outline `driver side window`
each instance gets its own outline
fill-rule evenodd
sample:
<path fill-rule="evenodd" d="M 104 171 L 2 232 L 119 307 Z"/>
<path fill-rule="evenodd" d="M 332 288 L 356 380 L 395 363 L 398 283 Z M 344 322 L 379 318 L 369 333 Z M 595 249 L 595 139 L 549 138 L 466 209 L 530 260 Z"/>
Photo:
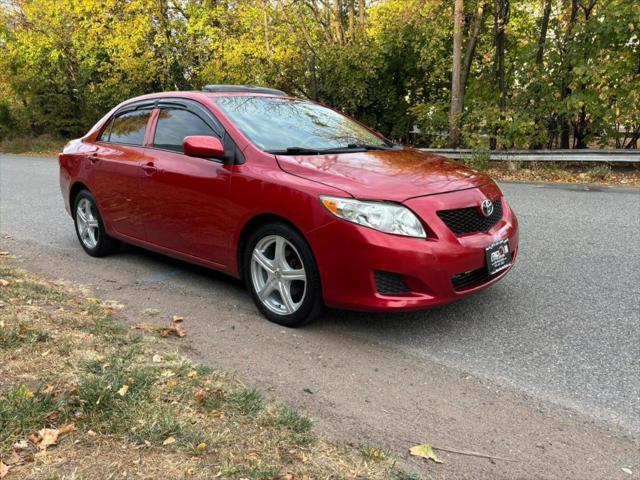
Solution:
<path fill-rule="evenodd" d="M 198 135 L 217 136 L 215 132 L 198 116 L 186 110 L 178 109 L 160 109 L 153 143 L 156 148 L 183 153 L 183 141 L 186 136 Z"/>

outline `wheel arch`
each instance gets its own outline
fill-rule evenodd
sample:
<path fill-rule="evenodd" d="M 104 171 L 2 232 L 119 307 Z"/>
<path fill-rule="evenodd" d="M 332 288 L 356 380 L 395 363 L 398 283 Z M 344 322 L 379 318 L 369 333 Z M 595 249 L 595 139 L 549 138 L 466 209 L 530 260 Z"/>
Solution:
<path fill-rule="evenodd" d="M 76 181 L 71 187 L 69 191 L 69 203 L 72 217 L 75 219 L 75 212 L 74 205 L 76 197 L 82 190 L 86 190 L 90 192 L 89 188 L 81 181 Z"/>
<path fill-rule="evenodd" d="M 236 254 L 237 270 L 239 278 L 244 280 L 244 273 L 243 268 L 245 251 L 248 240 L 255 231 L 262 226 L 271 223 L 280 223 L 285 224 L 298 232 L 307 244 L 313 255 L 313 251 L 308 240 L 302 230 L 290 220 L 283 216 L 271 213 L 261 213 L 248 220 L 244 225 L 238 237 Z"/>

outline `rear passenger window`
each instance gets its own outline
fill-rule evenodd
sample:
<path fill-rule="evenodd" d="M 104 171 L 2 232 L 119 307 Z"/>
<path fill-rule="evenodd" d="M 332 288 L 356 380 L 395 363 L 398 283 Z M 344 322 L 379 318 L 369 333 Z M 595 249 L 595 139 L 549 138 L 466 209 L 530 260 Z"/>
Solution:
<path fill-rule="evenodd" d="M 173 109 L 164 109 L 160 111 L 155 132 L 154 146 L 163 149 L 176 151 L 182 153 L 184 148 L 182 146 L 185 136 L 198 135 L 217 136 L 215 132 L 198 116 L 185 110 Z"/>
<path fill-rule="evenodd" d="M 152 110 L 138 110 L 126 113 L 116 117 L 111 128 L 109 137 L 107 141 L 114 143 L 118 143 L 134 145 L 143 145 L 147 124 Z"/>

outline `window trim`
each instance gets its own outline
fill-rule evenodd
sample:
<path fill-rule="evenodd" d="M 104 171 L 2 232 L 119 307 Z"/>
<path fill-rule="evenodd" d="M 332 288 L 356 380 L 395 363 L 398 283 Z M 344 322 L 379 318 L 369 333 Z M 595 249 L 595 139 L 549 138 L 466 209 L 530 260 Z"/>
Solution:
<path fill-rule="evenodd" d="M 105 144 L 122 145 L 132 147 L 140 147 L 145 148 L 145 142 L 146 138 L 154 111 L 152 107 L 146 104 L 144 104 L 133 108 L 122 108 L 113 114 L 100 132 L 95 143 Z M 138 110 L 142 111 L 145 110 L 149 110 L 149 117 L 147 120 L 145 127 L 145 133 L 141 144 L 111 141 L 111 136 L 112 130 L 115 123 L 116 119 L 126 114 Z M 107 128 L 109 128 L 108 140 L 103 140 L 102 136 Z M 125 106 L 129 107 L 129 105 Z"/>
<path fill-rule="evenodd" d="M 160 109 L 164 108 L 169 109 L 183 109 L 197 116 L 212 129 L 215 135 L 223 144 L 225 151 L 233 147 L 233 159 L 221 158 L 202 159 L 222 164 L 237 165 L 245 164 L 246 160 L 242 152 L 222 124 L 208 107 L 196 100 L 190 98 L 176 97 L 165 97 L 157 99 L 155 106 L 154 112 L 157 112 L 153 119 L 150 141 L 145 147 L 150 149 L 174 154 L 183 156 L 187 158 L 194 158 L 177 151 L 164 149 L 154 146 L 153 142 L 155 138 L 158 117 Z"/>
<path fill-rule="evenodd" d="M 217 135 L 222 142 L 225 149 L 233 147 L 232 159 L 213 159 L 217 162 L 233 165 L 243 165 L 246 161 L 245 156 L 233 138 L 211 110 L 198 99 L 176 96 L 135 101 L 122 106 L 110 117 L 95 138 L 95 143 L 121 145 L 146 148 L 183 155 L 184 153 L 156 148 L 147 141 L 147 134 L 151 133 L 151 139 L 155 139 L 155 130 L 157 122 L 157 113 L 161 106 L 181 107 L 197 115 L 207 123 Z M 144 145 L 126 144 L 102 140 L 98 140 L 104 131 L 113 121 L 119 115 L 138 109 L 151 109 L 151 114 L 147 124 Z M 194 111 L 196 109 L 202 113 L 200 114 Z"/>

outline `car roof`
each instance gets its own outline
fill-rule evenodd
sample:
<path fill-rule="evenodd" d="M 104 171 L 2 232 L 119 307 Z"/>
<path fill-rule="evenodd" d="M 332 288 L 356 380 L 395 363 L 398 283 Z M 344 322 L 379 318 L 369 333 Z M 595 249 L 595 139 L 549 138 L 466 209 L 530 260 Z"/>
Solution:
<path fill-rule="evenodd" d="M 210 99 L 223 97 L 236 96 L 289 98 L 291 99 L 296 98 L 290 96 L 283 92 L 273 89 L 264 89 L 256 87 L 252 89 L 248 89 L 229 90 L 222 88 L 215 91 L 196 90 L 184 91 L 173 91 L 159 92 L 147 94 L 128 99 L 122 103 L 126 104 L 146 100 L 150 100 L 162 98 L 179 98 L 196 100 L 206 98 Z"/>

